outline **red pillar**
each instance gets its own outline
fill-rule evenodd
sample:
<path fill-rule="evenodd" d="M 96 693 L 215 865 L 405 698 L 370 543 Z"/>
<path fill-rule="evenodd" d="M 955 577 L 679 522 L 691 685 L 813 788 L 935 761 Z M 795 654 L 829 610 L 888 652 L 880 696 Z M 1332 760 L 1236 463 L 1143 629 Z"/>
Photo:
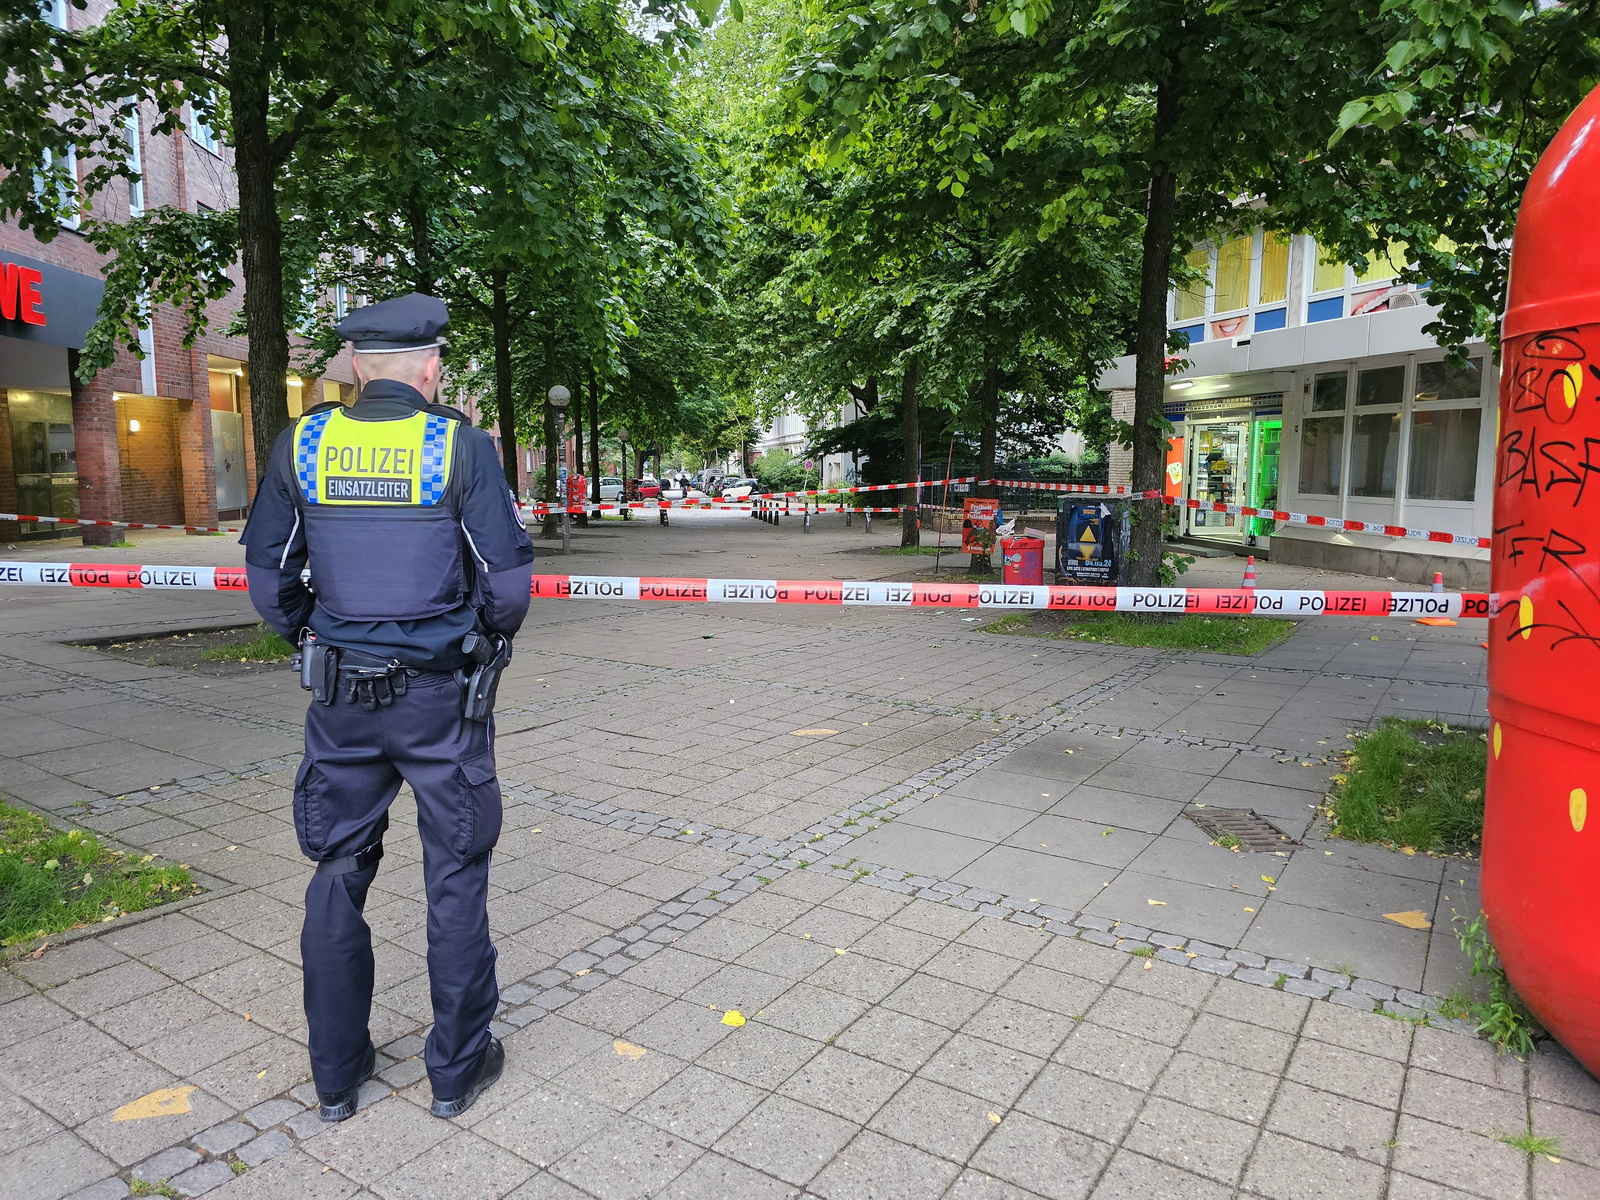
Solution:
<path fill-rule="evenodd" d="M 1491 729 L 1481 897 L 1493 940 L 1511 982 L 1546 1027 L 1592 1072 L 1600 1073 L 1600 793 L 1600 487 L 1592 480 L 1600 465 L 1600 197 L 1600 93 L 1591 93 L 1552 141 L 1529 180 L 1515 230 L 1503 344 L 1494 502 L 1489 670 Z"/>

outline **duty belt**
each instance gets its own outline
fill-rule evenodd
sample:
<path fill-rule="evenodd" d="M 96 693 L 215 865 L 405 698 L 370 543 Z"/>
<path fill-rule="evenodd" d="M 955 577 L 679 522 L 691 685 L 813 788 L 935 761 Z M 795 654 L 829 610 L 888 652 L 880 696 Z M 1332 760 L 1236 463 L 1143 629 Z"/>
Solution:
<path fill-rule="evenodd" d="M 394 659 L 385 659 L 356 650 L 345 648 L 340 650 L 338 670 L 340 689 L 348 702 L 359 702 L 366 711 L 375 711 L 378 707 L 391 705 L 396 695 L 406 695 L 410 678 L 422 673 L 417 669 L 408 667 Z"/>

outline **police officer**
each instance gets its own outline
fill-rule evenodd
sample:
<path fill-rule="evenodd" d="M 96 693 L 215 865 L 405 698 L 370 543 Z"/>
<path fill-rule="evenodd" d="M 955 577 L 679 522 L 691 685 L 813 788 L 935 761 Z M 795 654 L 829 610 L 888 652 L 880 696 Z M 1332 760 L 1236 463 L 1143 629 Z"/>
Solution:
<path fill-rule="evenodd" d="M 494 766 L 492 720 L 464 716 L 464 690 L 483 684 L 482 648 L 498 646 L 500 666 L 529 606 L 533 551 L 490 438 L 454 409 L 434 402 L 448 309 L 436 298 L 413 293 L 352 312 L 338 328 L 352 344 L 361 393 L 349 409 L 333 401 L 311 408 L 278 438 L 244 536 L 251 600 L 269 627 L 302 647 L 302 683 L 314 690 L 306 721 L 306 750 L 294 789 L 293 814 L 300 847 L 317 865 L 308 887 L 301 945 L 311 1064 L 325 1122 L 353 1116 L 359 1087 L 375 1070 L 368 1025 L 375 974 L 371 935 L 362 911 L 381 856 L 388 809 L 404 780 L 415 793 L 427 899 L 428 961 L 434 1022 L 424 1050 L 436 1117 L 456 1117 L 501 1075 L 505 1051 L 488 1029 L 499 999 L 486 908 L 490 854 L 501 828 L 501 799 Z"/>

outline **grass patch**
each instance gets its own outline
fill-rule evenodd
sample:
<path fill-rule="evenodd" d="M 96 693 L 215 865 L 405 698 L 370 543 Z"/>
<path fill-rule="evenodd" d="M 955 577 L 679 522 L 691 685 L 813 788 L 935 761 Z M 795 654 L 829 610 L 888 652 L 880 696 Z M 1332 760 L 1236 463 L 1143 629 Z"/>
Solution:
<path fill-rule="evenodd" d="M 182 867 L 154 865 L 153 856 L 135 857 L 104 847 L 96 838 L 79 830 L 58 831 L 33 812 L 0 804 L 0 946 L 11 946 L 43 936 L 118 917 L 199 892 L 188 871 Z"/>
<path fill-rule="evenodd" d="M 1512 987 L 1490 939 L 1485 917 L 1481 914 L 1471 922 L 1462 924 L 1458 916 L 1457 937 L 1463 951 L 1469 960 L 1471 976 L 1487 980 L 1489 992 L 1488 1001 L 1478 1001 L 1460 994 L 1453 996 L 1451 1002 L 1463 1018 L 1477 1021 L 1477 1031 L 1485 1036 L 1501 1051 L 1524 1059 L 1536 1049 L 1534 1021 Z M 1441 1008 L 1443 1015 L 1454 1016 L 1458 1014 Z"/>
<path fill-rule="evenodd" d="M 1087 613 L 1037 612 L 1011 614 L 978 628 L 981 632 L 1192 651 L 1206 651 L 1246 656 L 1255 655 L 1291 635 L 1295 622 L 1259 617 L 1209 617 L 1191 614 L 1156 622 L 1131 613 Z"/>
<path fill-rule="evenodd" d="M 261 662 L 285 661 L 295 651 L 295 647 L 262 624 L 257 626 L 256 636 L 249 641 L 226 645 L 207 650 L 203 654 L 204 659 Z"/>
<path fill-rule="evenodd" d="M 1352 747 L 1345 772 L 1334 777 L 1335 789 L 1327 803 L 1334 835 L 1356 840 L 1391 844 L 1402 849 L 1450 853 L 1475 852 L 1482 833 L 1487 752 L 1486 735 L 1480 730 L 1421 720 L 1387 718 L 1376 729 L 1360 736 Z"/>
<path fill-rule="evenodd" d="M 1533 1134 L 1531 1127 L 1522 1133 L 1499 1133 L 1492 1135 L 1494 1140 L 1510 1146 L 1528 1155 L 1543 1155 L 1553 1158 L 1558 1154 L 1560 1147 L 1556 1138 Z"/>
<path fill-rule="evenodd" d="M 885 547 L 877 549 L 879 553 L 893 555 L 923 555 L 932 556 L 940 553 L 947 555 L 952 554 L 952 548 L 947 546 L 943 548 L 931 545 L 918 545 L 914 546 Z M 959 543 L 956 544 L 955 552 L 959 553 Z"/>

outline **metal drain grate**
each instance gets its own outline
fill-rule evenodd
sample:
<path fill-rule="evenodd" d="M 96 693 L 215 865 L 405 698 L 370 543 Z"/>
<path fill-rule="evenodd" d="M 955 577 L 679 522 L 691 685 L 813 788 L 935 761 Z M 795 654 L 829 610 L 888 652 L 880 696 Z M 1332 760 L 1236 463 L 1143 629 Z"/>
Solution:
<path fill-rule="evenodd" d="M 1238 839 L 1239 849 L 1257 852 L 1291 852 L 1302 844 L 1281 831 L 1252 810 L 1222 808 L 1186 809 L 1184 814 L 1215 841 L 1225 835 Z"/>

